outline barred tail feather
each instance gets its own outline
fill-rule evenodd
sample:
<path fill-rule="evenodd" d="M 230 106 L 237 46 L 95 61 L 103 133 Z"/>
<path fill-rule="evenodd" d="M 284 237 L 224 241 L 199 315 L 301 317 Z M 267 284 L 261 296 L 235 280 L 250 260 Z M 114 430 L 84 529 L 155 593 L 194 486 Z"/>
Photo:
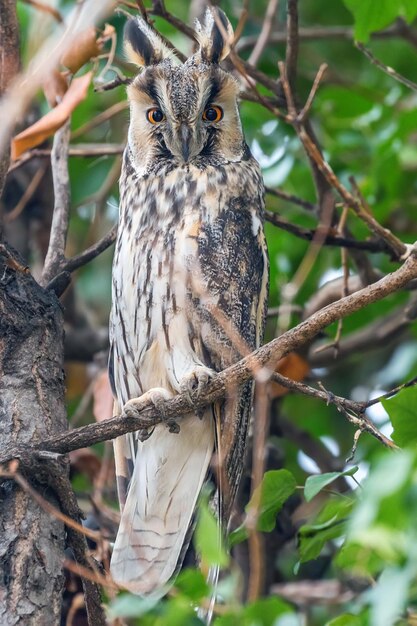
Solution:
<path fill-rule="evenodd" d="M 188 531 L 198 496 L 206 477 L 214 446 L 214 426 L 210 410 L 201 419 L 193 415 L 181 420 L 181 431 L 177 436 L 170 433 L 164 425 L 158 425 L 149 439 L 143 443 L 139 442 L 133 473 L 111 561 L 111 573 L 117 583 L 140 595 L 162 596 L 166 592 L 168 583 L 179 567 L 191 535 Z"/>

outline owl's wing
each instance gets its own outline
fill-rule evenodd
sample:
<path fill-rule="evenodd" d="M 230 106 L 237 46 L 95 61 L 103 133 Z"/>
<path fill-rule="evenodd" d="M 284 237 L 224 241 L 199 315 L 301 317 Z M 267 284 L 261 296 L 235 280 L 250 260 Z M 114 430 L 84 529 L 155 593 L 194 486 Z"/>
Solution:
<path fill-rule="evenodd" d="M 216 304 L 211 313 L 210 332 L 205 333 L 202 339 L 213 368 L 220 371 L 237 361 L 248 349 L 252 351 L 260 345 L 264 330 L 268 292 L 269 262 L 261 218 L 263 206 L 262 196 L 250 203 L 239 200 L 221 212 L 215 220 L 202 228 L 199 240 L 199 259 L 208 292 L 215 298 Z M 223 472 L 223 504 L 222 518 L 227 523 L 242 473 L 254 387 L 253 381 L 249 381 L 239 388 L 229 390 L 227 399 L 216 409 L 220 415 L 219 454 Z"/>

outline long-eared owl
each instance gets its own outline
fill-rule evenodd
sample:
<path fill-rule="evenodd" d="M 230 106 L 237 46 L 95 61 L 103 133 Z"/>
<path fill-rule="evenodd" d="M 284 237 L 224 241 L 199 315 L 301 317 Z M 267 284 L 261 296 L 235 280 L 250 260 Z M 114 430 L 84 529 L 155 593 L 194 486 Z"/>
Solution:
<path fill-rule="evenodd" d="M 130 102 L 130 124 L 120 183 L 120 216 L 113 268 L 113 300 L 110 324 L 111 349 L 109 370 L 119 414 L 134 412 L 147 401 L 161 407 L 161 401 L 182 392 L 199 391 L 214 372 L 219 372 L 238 360 L 244 351 L 258 348 L 263 335 L 268 284 L 268 260 L 263 231 L 264 187 L 258 164 L 252 156 L 243 136 L 237 103 L 239 85 L 232 75 L 221 68 L 219 63 L 228 55 L 233 32 L 229 21 L 220 10 L 207 9 L 204 25 L 196 24 L 197 51 L 183 64 L 174 62 L 172 52 L 142 18 L 129 20 L 125 30 L 126 49 L 131 60 L 143 68 L 127 89 Z M 210 470 L 216 483 L 219 521 L 227 526 L 243 466 L 253 392 L 253 382 L 229 390 L 227 398 L 197 414 L 192 412 L 179 420 L 180 431 L 174 434 L 166 423 L 116 439 L 114 444 L 121 519 L 111 561 L 113 579 L 138 594 L 161 593 L 180 567 L 192 533 L 195 504 Z"/>

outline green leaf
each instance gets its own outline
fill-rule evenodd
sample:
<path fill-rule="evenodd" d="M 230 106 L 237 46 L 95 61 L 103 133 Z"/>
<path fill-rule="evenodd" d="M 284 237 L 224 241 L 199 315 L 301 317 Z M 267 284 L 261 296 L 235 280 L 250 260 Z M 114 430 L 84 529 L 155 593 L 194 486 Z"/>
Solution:
<path fill-rule="evenodd" d="M 175 582 L 175 587 L 191 600 L 196 601 L 207 596 L 209 592 L 209 587 L 204 576 L 200 570 L 192 568 L 188 568 L 181 571 Z"/>
<path fill-rule="evenodd" d="M 203 622 L 197 617 L 194 606 L 188 599 L 183 596 L 179 596 L 170 599 L 162 604 L 158 605 L 162 613 L 161 618 L 152 622 L 152 626 L 162 625 L 165 626 L 203 626 Z M 141 620 L 138 621 L 138 626 L 142 624 Z"/>
<path fill-rule="evenodd" d="M 382 400 L 382 404 L 389 416 L 394 428 L 392 436 L 393 440 L 400 446 L 414 445 L 417 441 L 417 385 L 409 388 L 404 389 L 395 396 L 393 398 Z"/>
<path fill-rule="evenodd" d="M 198 508 L 197 524 L 194 536 L 194 541 L 197 552 L 200 554 L 204 563 L 210 566 L 217 565 L 224 567 L 228 565 L 229 559 L 228 555 L 224 548 L 221 532 L 218 523 L 209 507 L 207 498 L 201 498 Z"/>
<path fill-rule="evenodd" d="M 277 597 L 271 597 L 258 600 L 244 607 L 237 611 L 227 613 L 215 619 L 214 626 L 274 626 L 279 623 L 278 618 L 284 615 L 293 615 L 293 609 L 289 604 Z"/>
<path fill-rule="evenodd" d="M 402 7 L 404 16 L 406 20 L 410 23 L 414 20 L 417 15 L 417 0 L 402 0 Z"/>
<path fill-rule="evenodd" d="M 371 605 L 371 620 L 373 625 L 378 626 L 384 626 L 388 624 L 394 624 L 405 608 L 408 594 L 408 590 L 413 574 L 410 568 L 387 568 L 381 575 L 376 586 L 370 591 Z"/>
<path fill-rule="evenodd" d="M 109 614 L 112 619 L 120 618 L 139 617 L 145 614 L 154 608 L 160 599 L 151 598 L 149 597 L 145 598 L 130 594 L 120 594 L 110 605 L 109 610 Z"/>
<path fill-rule="evenodd" d="M 274 529 L 276 522 L 276 517 L 286 500 L 293 494 L 296 488 L 296 482 L 292 473 L 286 469 L 269 471 L 264 474 L 261 484 L 254 492 L 251 499 L 245 508 L 248 514 L 254 507 L 258 506 L 259 510 L 257 525 L 257 530 L 264 532 L 270 532 Z M 229 539 L 230 545 L 232 546 L 245 540 L 248 536 L 248 532 L 244 524 L 243 524 L 230 534 Z"/>
<path fill-rule="evenodd" d="M 329 499 L 313 524 L 307 524 L 302 526 L 299 531 L 299 550 L 301 562 L 309 561 L 318 557 L 327 541 L 337 538 L 345 534 L 347 517 L 351 512 L 354 502 L 346 498 L 338 497 Z"/>
<path fill-rule="evenodd" d="M 285 614 L 292 613 L 293 611 L 292 607 L 287 603 L 277 597 L 270 597 L 259 600 L 248 605 L 243 612 L 243 623 L 248 626 L 256 624 L 258 626 L 274 626 L 276 619 Z"/>
<path fill-rule="evenodd" d="M 260 509 L 258 521 L 258 530 L 265 532 L 270 532 L 275 528 L 277 514 L 285 502 L 294 492 L 296 488 L 296 481 L 292 473 L 285 469 L 269 471 L 265 473 L 261 485 L 255 490 L 251 499 L 246 508 L 247 513 L 254 506 L 259 496 L 259 490 L 261 491 L 260 502 Z"/>
<path fill-rule="evenodd" d="M 305 484 L 304 493 L 305 498 L 307 502 L 311 501 L 321 490 L 334 481 L 339 478 L 345 476 L 353 476 L 358 470 L 358 466 L 355 466 L 343 472 L 331 472 L 318 475 L 313 475 L 308 477 Z"/>
<path fill-rule="evenodd" d="M 352 614 L 347 614 L 336 617 L 338 618 L 330 620 L 332 621 L 327 622 L 325 626 L 363 626 L 363 622 L 360 617 Z"/>
<path fill-rule="evenodd" d="M 356 40 L 366 43 L 371 33 L 379 30 L 387 26 L 391 23 L 401 14 L 402 4 L 402 0 L 344 0 L 344 4 L 353 15 L 355 22 L 355 31 L 354 35 Z"/>
<path fill-rule="evenodd" d="M 374 549 L 369 546 L 353 543 L 348 540 L 341 548 L 334 561 L 335 565 L 339 568 L 343 569 L 355 576 L 362 577 L 376 576 L 381 570 L 385 563 L 378 554 L 376 554 Z"/>

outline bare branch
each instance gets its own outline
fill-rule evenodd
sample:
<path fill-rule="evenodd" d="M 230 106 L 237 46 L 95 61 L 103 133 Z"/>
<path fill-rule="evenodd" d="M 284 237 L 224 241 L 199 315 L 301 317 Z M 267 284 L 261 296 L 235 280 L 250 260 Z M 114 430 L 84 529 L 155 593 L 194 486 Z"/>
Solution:
<path fill-rule="evenodd" d="M 359 330 L 351 333 L 345 338 L 340 340 L 338 348 L 338 364 L 353 354 L 359 354 L 368 351 L 375 350 L 392 346 L 399 338 L 403 337 L 417 317 L 417 306 L 414 297 L 407 305 L 396 308 L 389 314 L 375 320 Z M 309 352 L 308 361 L 312 367 L 326 367 L 334 364 L 334 359 L 332 355 L 316 351 L 317 345 L 313 345 Z"/>
<path fill-rule="evenodd" d="M 318 147 L 313 141 L 303 126 L 299 124 L 297 118 L 291 112 L 287 121 L 292 121 L 298 133 L 300 139 L 303 144 L 306 151 L 310 158 L 317 166 L 329 184 L 336 189 L 344 201 L 369 228 L 377 237 L 384 241 L 391 251 L 394 258 L 399 259 L 407 254 L 407 246 L 396 237 L 392 232 L 380 225 L 377 221 L 345 187 L 339 180 L 328 163 L 327 163 Z M 291 89 L 285 72 L 285 68 L 280 63 L 283 84 L 287 93 L 291 100 Z"/>
<path fill-rule="evenodd" d="M 336 395 L 328 391 L 321 385 L 321 391 L 315 388 L 300 382 L 294 381 L 277 373 L 273 373 L 272 379 L 284 387 L 302 394 L 322 400 L 328 405 L 333 404 L 341 414 L 345 415 L 346 419 L 362 432 L 367 432 L 373 436 L 385 446 L 391 448 L 396 449 L 397 447 L 393 442 L 380 432 L 364 414 L 367 407 L 365 403 L 358 403 Z"/>
<path fill-rule="evenodd" d="M 129 106 L 128 101 L 122 101 L 114 104 L 104 111 L 95 116 L 95 117 L 84 124 L 75 131 L 71 133 L 71 140 L 72 140 L 81 136 L 84 134 L 89 132 L 96 127 L 101 125 L 116 115 L 127 110 Z"/>
<path fill-rule="evenodd" d="M 286 58 L 285 62 L 287 78 L 292 89 L 294 88 L 297 74 L 298 49 L 299 45 L 298 38 L 298 0 L 287 0 L 287 28 L 286 51 Z"/>
<path fill-rule="evenodd" d="M 279 189 L 268 187 L 266 187 L 266 193 L 275 196 L 284 200 L 291 203 L 301 207 L 309 211 L 316 211 L 316 206 L 312 203 Z"/>
<path fill-rule="evenodd" d="M 386 393 L 379 396 L 365 403 L 366 408 L 370 407 L 381 402 L 381 400 L 390 398 L 398 393 L 402 390 L 416 385 L 417 381 L 417 377 L 415 377 L 410 380 L 402 384 L 397 386 Z"/>
<path fill-rule="evenodd" d="M 289 583 L 274 584 L 270 592 L 304 608 L 307 606 L 328 605 L 335 605 L 347 603 L 356 597 L 357 593 L 346 587 L 339 580 L 302 580 Z"/>
<path fill-rule="evenodd" d="M 331 40 L 331 39 L 352 41 L 354 38 L 354 32 L 353 28 L 342 26 L 332 26 L 328 27 L 303 27 L 299 28 L 298 35 L 299 41 L 306 42 L 321 40 Z M 417 41 L 414 31 L 404 22 L 400 19 L 396 24 L 384 30 L 371 34 L 371 39 L 380 39 L 403 38 L 409 41 L 416 47 Z M 254 36 L 248 36 L 242 37 L 236 47 L 237 51 L 241 52 L 253 47 L 258 39 L 258 35 Z M 277 31 L 270 34 L 268 44 L 281 44 L 286 43 L 287 39 L 286 32 Z M 405 30 L 403 25 L 407 26 L 408 30 Z M 410 35 L 409 30 L 413 34 L 411 39 Z M 401 21 L 403 24 L 398 23 Z"/>
<path fill-rule="evenodd" d="M 391 254 L 385 243 L 379 239 L 378 240 L 358 241 L 354 239 L 331 234 L 327 234 L 321 243 L 325 246 L 333 246 L 366 251 L 373 253 L 383 253 Z M 311 230 L 294 224 L 283 218 L 277 213 L 270 211 L 265 211 L 265 219 L 279 228 L 296 236 L 307 241 L 311 241 L 316 238 L 317 229 Z"/>
<path fill-rule="evenodd" d="M 122 154 L 125 148 L 125 144 L 83 144 L 79 143 L 69 147 L 68 156 L 73 157 L 77 157 L 88 158 L 102 156 L 112 156 Z M 9 172 L 11 172 L 18 168 L 33 158 L 37 157 L 46 158 L 50 157 L 51 153 L 51 149 L 33 149 L 24 154 L 20 159 L 15 161 L 9 168 Z"/>
<path fill-rule="evenodd" d="M 385 64 L 380 60 L 375 57 L 369 49 L 359 42 L 355 42 L 355 46 L 377 67 L 390 77 L 395 79 L 398 82 L 406 86 L 413 91 L 417 91 L 417 83 L 411 81 L 399 73 L 391 67 Z"/>
<path fill-rule="evenodd" d="M 254 601 L 261 595 L 264 583 L 265 569 L 265 555 L 262 535 L 257 528 L 261 502 L 261 491 L 260 486 L 265 470 L 267 436 L 269 431 L 269 398 L 266 383 L 257 382 L 255 394 L 255 420 L 256 426 L 254 430 L 252 456 L 252 469 L 251 498 L 253 505 L 247 515 L 245 525 L 249 532 L 248 542 L 249 546 L 249 553 L 250 571 L 247 596 L 249 601 Z"/>
<path fill-rule="evenodd" d="M 40 282 L 44 286 L 55 276 L 61 271 L 61 267 L 65 258 L 65 248 L 69 222 L 70 198 L 70 185 L 68 167 L 68 154 L 70 135 L 70 120 L 68 120 L 62 128 L 55 134 L 51 156 L 51 160 L 55 202 L 48 249 L 43 270 L 42 277 Z"/>
<path fill-rule="evenodd" d="M 32 197 L 36 192 L 45 174 L 48 167 L 48 163 L 44 163 L 36 172 L 22 196 L 16 205 L 9 211 L 8 211 L 4 217 L 4 222 L 9 223 L 14 220 L 18 218 L 19 216 L 24 210 Z"/>
<path fill-rule="evenodd" d="M 117 232 L 117 225 L 116 223 L 108 233 L 97 242 L 78 255 L 73 257 L 72 258 L 62 262 L 60 270 L 65 271 L 72 272 L 94 259 L 114 243 Z"/>
<path fill-rule="evenodd" d="M 269 0 L 261 30 L 254 47 L 248 59 L 249 64 L 256 66 L 264 50 L 268 43 L 270 36 L 273 27 L 277 12 L 279 0 Z"/>

